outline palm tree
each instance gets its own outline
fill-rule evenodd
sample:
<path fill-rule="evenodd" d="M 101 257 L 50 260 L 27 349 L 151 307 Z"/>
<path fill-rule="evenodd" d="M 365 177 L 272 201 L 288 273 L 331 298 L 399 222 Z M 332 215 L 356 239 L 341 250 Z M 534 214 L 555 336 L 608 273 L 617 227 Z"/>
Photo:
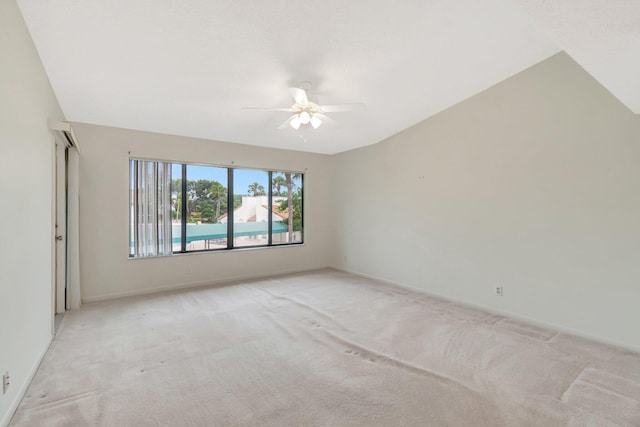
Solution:
<path fill-rule="evenodd" d="M 260 185 L 258 182 L 254 182 L 248 186 L 248 191 L 249 193 L 253 193 L 253 196 L 265 195 L 265 191 L 264 186 Z"/>
<path fill-rule="evenodd" d="M 215 220 L 214 222 L 218 222 L 221 214 L 221 207 L 222 205 L 226 206 L 227 194 L 227 189 L 220 183 L 214 180 L 211 185 L 211 197 L 215 204 L 216 205 Z"/>
<path fill-rule="evenodd" d="M 282 196 L 281 191 L 281 187 L 288 185 L 286 181 L 282 176 L 278 175 L 272 179 L 272 184 L 275 189 L 274 196 Z"/>
<path fill-rule="evenodd" d="M 288 241 L 290 244 L 293 240 L 293 183 L 293 179 L 299 179 L 301 176 L 301 174 L 293 174 L 290 172 L 285 172 L 285 180 L 287 187 L 288 205 L 287 203 L 288 217 Z"/>

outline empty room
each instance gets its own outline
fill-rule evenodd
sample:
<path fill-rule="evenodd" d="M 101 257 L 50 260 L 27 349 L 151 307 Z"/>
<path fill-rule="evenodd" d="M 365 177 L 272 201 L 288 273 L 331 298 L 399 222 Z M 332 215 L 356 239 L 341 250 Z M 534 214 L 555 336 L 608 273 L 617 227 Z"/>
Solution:
<path fill-rule="evenodd" d="M 0 165 L 2 244 L 0 248 L 0 427 L 55 426 L 640 426 L 640 3 L 620 0 L 554 0 L 246 1 L 0 0 Z"/>

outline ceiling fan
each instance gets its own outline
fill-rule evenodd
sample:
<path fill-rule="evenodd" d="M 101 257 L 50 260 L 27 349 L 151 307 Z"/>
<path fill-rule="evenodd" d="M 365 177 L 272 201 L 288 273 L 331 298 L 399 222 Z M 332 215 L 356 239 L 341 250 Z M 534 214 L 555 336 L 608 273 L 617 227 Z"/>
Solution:
<path fill-rule="evenodd" d="M 293 113 L 289 118 L 278 127 L 278 129 L 284 129 L 290 126 L 294 129 L 298 130 L 302 127 L 311 127 L 316 129 L 324 122 L 336 122 L 325 113 L 329 113 L 364 110 L 366 106 L 362 103 L 346 103 L 340 104 L 320 105 L 310 99 L 305 88 L 310 88 L 311 82 L 304 82 L 297 87 L 290 87 L 289 90 L 295 102 L 291 107 L 278 108 L 268 107 L 242 107 L 242 109 L 252 109 L 274 111 L 280 111 Z"/>

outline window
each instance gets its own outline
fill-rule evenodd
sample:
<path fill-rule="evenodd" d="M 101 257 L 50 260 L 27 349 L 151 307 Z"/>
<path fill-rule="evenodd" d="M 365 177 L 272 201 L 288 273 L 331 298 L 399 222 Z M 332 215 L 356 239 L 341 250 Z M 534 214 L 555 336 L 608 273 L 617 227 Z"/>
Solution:
<path fill-rule="evenodd" d="M 236 248 L 299 244 L 303 243 L 303 173 L 227 168 L 223 167 L 130 159 L 130 245 L 129 256 L 133 258 L 149 257 L 201 251 L 227 250 Z"/>
<path fill-rule="evenodd" d="M 302 243 L 302 232 L 303 228 L 302 213 L 302 185 L 303 175 L 294 173 L 282 172 L 273 172 L 271 181 L 272 185 L 273 226 L 272 240 L 272 244 Z"/>
<path fill-rule="evenodd" d="M 233 174 L 233 186 L 235 198 L 233 217 L 233 231 L 234 247 L 243 247 L 269 244 L 269 198 L 267 194 L 269 190 L 269 173 L 265 171 L 242 169 L 234 169 Z"/>

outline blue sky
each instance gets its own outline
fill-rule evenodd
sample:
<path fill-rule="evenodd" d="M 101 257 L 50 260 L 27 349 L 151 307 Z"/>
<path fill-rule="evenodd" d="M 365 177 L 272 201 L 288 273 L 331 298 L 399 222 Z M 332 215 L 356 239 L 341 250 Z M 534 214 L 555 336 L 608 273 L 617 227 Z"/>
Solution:
<path fill-rule="evenodd" d="M 268 175 L 266 171 L 246 169 L 234 169 L 234 194 L 248 194 L 247 189 L 250 184 L 257 182 L 264 187 L 266 192 L 268 189 Z M 217 181 L 228 188 L 227 181 L 227 169 L 225 168 L 207 166 L 187 165 L 187 180 L 193 180 L 206 179 L 212 181 Z M 181 168 L 175 164 L 172 168 L 172 178 L 176 179 L 181 177 Z"/>

